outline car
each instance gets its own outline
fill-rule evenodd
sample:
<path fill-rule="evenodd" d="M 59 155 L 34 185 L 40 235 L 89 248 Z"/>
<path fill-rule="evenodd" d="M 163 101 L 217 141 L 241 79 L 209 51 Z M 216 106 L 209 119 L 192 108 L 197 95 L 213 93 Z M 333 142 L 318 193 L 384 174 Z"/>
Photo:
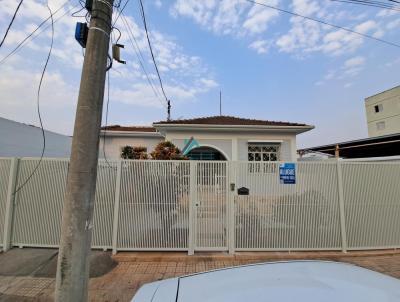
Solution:
<path fill-rule="evenodd" d="M 132 302 L 226 302 L 262 301 L 285 302 L 339 302 L 400 302 L 400 280 L 386 275 L 346 263 L 323 261 L 287 261 L 255 264 L 222 269 L 163 280 L 143 285 L 133 298 Z"/>

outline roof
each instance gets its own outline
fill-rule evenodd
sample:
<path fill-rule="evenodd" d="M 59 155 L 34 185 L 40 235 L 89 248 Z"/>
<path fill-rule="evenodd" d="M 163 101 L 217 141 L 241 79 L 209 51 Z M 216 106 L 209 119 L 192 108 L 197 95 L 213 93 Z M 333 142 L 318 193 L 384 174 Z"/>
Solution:
<path fill-rule="evenodd" d="M 306 148 L 298 150 L 298 153 L 306 153 L 312 151 L 316 151 L 329 154 L 335 154 L 336 145 L 338 146 L 341 157 L 350 158 L 378 157 L 381 156 L 391 156 L 400 155 L 400 133 L 394 134 L 367 138 L 343 142 L 336 143 L 325 145 L 313 147 Z"/>
<path fill-rule="evenodd" d="M 295 123 L 279 121 L 275 121 L 252 119 L 242 118 L 231 116 L 211 116 L 209 117 L 198 118 L 188 119 L 184 119 L 164 121 L 155 122 L 153 125 L 169 125 L 173 124 L 186 125 L 234 125 L 253 126 L 251 125 L 258 126 L 309 126 L 302 123 Z"/>
<path fill-rule="evenodd" d="M 395 90 L 400 88 L 400 85 L 393 87 L 389 89 L 379 92 L 365 98 L 366 102 L 367 101 L 371 98 L 378 96 L 378 95 L 386 93 L 390 91 Z"/>
<path fill-rule="evenodd" d="M 102 127 L 101 130 L 112 131 L 118 131 L 137 132 L 155 132 L 157 131 L 154 127 L 150 126 L 127 126 L 113 125 L 109 125 L 111 126 Z"/>

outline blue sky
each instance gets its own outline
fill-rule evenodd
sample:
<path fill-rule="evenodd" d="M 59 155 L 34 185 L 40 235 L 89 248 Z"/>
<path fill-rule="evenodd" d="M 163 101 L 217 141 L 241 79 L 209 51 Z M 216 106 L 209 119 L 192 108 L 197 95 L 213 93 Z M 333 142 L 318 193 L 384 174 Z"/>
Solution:
<path fill-rule="evenodd" d="M 367 131 L 363 101 L 365 97 L 400 84 L 400 49 L 319 24 L 293 17 L 241 0 L 192 0 L 161 1 L 144 0 L 145 8 L 152 43 L 167 95 L 172 101 L 172 118 L 187 118 L 219 114 L 219 90 L 223 92 L 223 114 L 251 118 L 309 123 L 317 127 L 313 130 L 298 137 L 298 147 L 310 146 L 366 137 Z M 134 125 L 150 124 L 166 118 L 166 111 L 161 97 L 155 96 L 144 75 L 130 40 L 125 21 L 135 38 L 144 60 L 143 64 L 159 94 L 161 95 L 147 46 L 142 23 L 139 18 L 137 0 L 130 0 L 125 10 L 125 17 L 118 20 L 117 26 L 122 32 L 121 42 L 126 46 L 121 55 L 128 62 L 127 66 L 115 64 L 111 71 L 110 108 L 107 124 Z M 55 45 L 43 86 L 41 105 L 44 124 L 47 129 L 70 135 L 72 131 L 82 62 L 82 50 L 74 39 L 74 23 L 85 19 L 66 15 L 55 23 Z M 49 46 L 50 32 L 49 27 L 21 50 L 0 65 L 1 116 L 22 122 L 38 125 L 35 103 L 37 85 Z M 391 11 L 324 0 L 264 0 L 263 2 L 346 27 L 396 43 L 400 44 L 400 12 Z M 44 1 L 25 0 L 5 44 L 0 51 L 1 59 L 38 24 L 49 15 Z M 3 32 L 16 6 L 16 0 L 3 0 L 0 15 L 0 27 Z M 75 5 L 79 9 L 78 0 L 71 0 L 55 17 L 56 19 Z M 65 0 L 49 0 L 50 7 L 55 10 L 64 4 Z"/>

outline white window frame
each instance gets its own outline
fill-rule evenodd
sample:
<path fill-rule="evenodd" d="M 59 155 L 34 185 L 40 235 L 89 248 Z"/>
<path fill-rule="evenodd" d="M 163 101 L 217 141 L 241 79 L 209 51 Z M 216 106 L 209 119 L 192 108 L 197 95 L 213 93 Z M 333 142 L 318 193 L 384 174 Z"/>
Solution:
<path fill-rule="evenodd" d="M 247 157 L 248 161 L 255 162 L 275 162 L 280 161 L 281 149 L 281 144 L 279 143 L 257 142 L 248 142 L 247 151 Z M 271 150 L 271 148 L 276 148 L 276 151 Z M 252 160 L 250 156 L 250 155 L 252 155 Z M 253 149 L 251 151 L 251 148 L 255 148 Z M 258 159 L 259 157 L 259 160 L 255 160 Z"/>

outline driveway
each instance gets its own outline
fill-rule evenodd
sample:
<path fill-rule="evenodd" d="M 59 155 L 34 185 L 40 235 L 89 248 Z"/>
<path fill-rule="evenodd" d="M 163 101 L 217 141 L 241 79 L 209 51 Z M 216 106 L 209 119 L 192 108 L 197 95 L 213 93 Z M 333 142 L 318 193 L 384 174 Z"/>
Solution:
<path fill-rule="evenodd" d="M 184 253 L 166 252 L 150 252 L 120 253 L 113 257 L 107 252 L 94 251 L 91 256 L 91 278 L 89 284 L 89 301 L 116 301 L 120 302 L 129 301 L 142 284 L 154 281 L 208 270 L 253 263 L 295 259 L 317 259 L 346 262 L 351 263 L 396 277 L 400 279 L 400 252 L 392 250 L 386 251 L 350 252 L 346 254 L 335 252 L 313 252 L 279 253 L 275 252 L 265 253 L 238 253 L 233 256 L 222 253 L 205 253 L 188 256 Z M 53 295 L 55 283 L 55 273 L 57 257 L 57 250 L 51 249 L 15 249 L 0 255 L 0 301 L 53 301 Z"/>

